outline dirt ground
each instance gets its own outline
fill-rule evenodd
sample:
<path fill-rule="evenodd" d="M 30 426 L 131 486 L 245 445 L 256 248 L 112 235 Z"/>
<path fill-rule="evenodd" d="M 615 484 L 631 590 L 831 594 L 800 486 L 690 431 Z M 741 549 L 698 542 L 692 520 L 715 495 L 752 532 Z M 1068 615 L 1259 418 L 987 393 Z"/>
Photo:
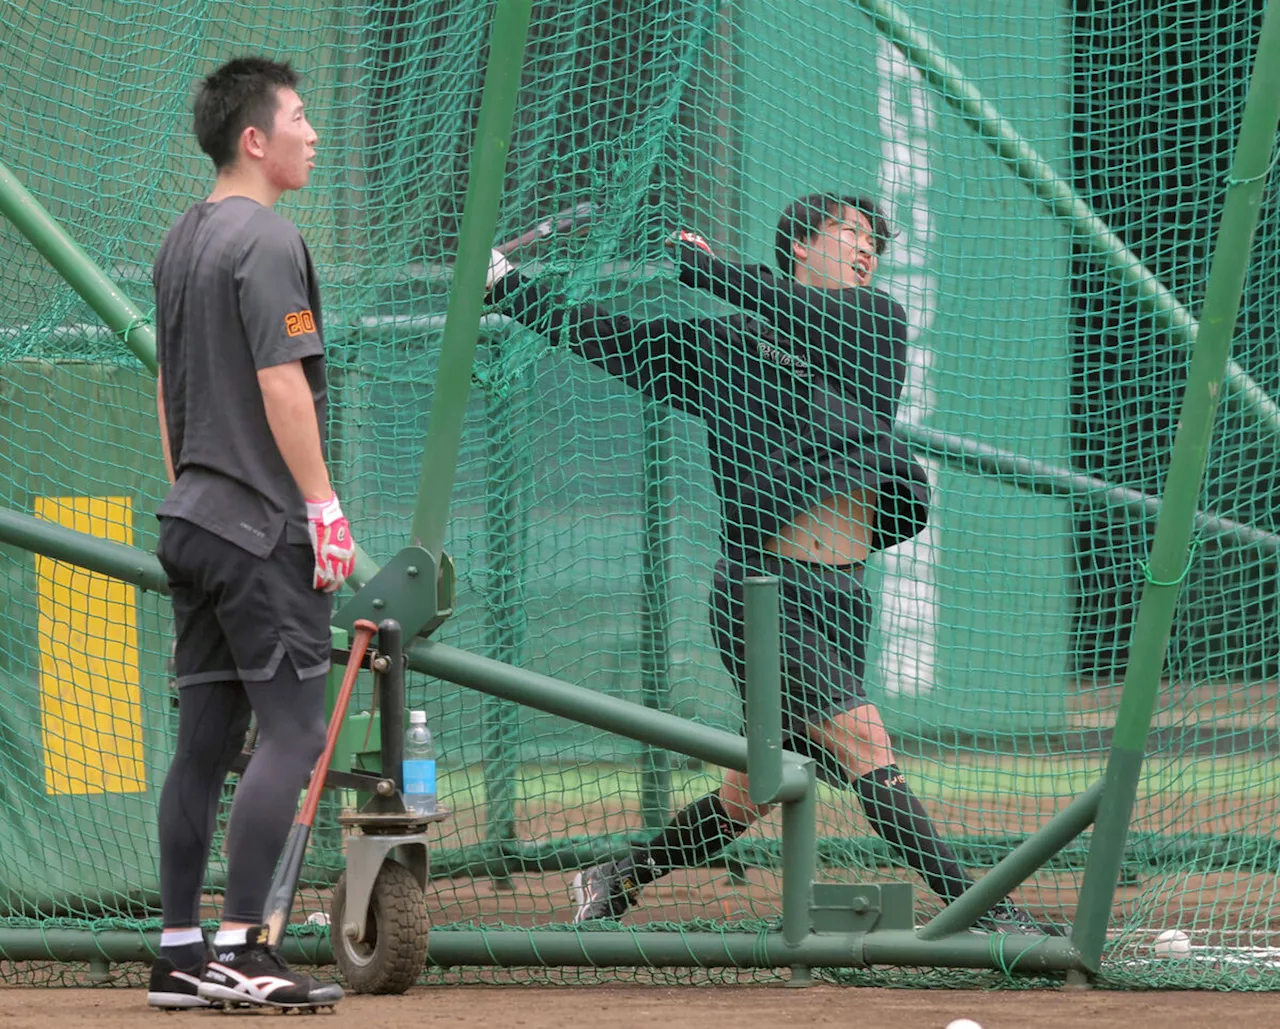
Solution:
<path fill-rule="evenodd" d="M 820 985 L 805 989 L 763 986 L 659 987 L 604 985 L 592 987 L 421 987 L 399 997 L 350 997 L 315 1024 L 376 1026 L 380 1029 L 451 1025 L 529 1029 L 566 1029 L 580 1026 L 607 1029 L 773 1029 L 778 1026 L 855 1026 L 859 1029 L 943 1029 L 954 1018 L 973 1018 L 985 1029 L 1132 1029 L 1162 1025 L 1186 1029 L 1271 1027 L 1280 1022 L 1275 996 L 1266 994 L 1172 993 L 1126 993 L 1067 989 L 1015 992 L 948 990 L 888 990 Z M 141 989 L 39 989 L 16 987 L 0 990 L 0 1024 L 7 1029 L 109 1029 L 113 1027 L 181 1024 L 180 1029 L 281 1017 L 271 1012 L 166 1014 L 147 1010 Z"/>

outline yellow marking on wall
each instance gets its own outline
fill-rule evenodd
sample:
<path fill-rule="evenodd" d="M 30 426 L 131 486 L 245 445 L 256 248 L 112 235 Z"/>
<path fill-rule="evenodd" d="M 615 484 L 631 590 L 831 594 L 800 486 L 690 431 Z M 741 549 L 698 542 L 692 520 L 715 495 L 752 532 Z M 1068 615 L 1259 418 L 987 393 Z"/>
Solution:
<path fill-rule="evenodd" d="M 132 793 L 145 791 L 142 715 L 138 665 L 136 593 L 132 585 L 67 563 L 37 555 L 36 564 L 45 785 L 48 794 Z M 132 545 L 132 514 L 130 497 L 36 497 L 35 516 L 101 539 Z"/>

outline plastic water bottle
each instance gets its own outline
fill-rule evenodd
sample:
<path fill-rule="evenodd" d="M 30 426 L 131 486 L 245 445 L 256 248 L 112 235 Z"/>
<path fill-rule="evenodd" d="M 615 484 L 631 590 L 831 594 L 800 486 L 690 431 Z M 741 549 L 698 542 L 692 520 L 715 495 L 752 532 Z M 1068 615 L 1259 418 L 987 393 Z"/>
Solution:
<path fill-rule="evenodd" d="M 405 734 L 403 747 L 402 792 L 405 805 L 411 813 L 422 815 L 434 814 L 437 808 L 436 755 L 433 738 L 428 726 L 425 711 L 415 710 L 409 712 L 409 724 Z"/>

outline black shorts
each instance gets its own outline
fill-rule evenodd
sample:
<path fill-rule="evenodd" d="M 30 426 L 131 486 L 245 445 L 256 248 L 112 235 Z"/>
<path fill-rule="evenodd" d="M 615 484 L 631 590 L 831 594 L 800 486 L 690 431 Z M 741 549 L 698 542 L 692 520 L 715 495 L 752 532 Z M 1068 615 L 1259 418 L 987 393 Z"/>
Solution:
<path fill-rule="evenodd" d="M 168 577 L 175 618 L 175 682 L 178 687 L 221 681 L 266 682 L 274 677 L 280 663 L 287 655 L 299 680 L 327 674 L 330 665 L 332 596 L 313 589 L 314 559 L 311 545 L 286 542 L 285 533 L 267 558 L 258 558 L 217 535 L 181 518 L 162 518 L 157 555 Z"/>
<path fill-rule="evenodd" d="M 861 566 L 843 568 L 776 557 L 765 553 L 744 566 L 721 559 L 716 566 L 711 596 L 711 626 L 722 660 L 745 699 L 745 665 L 743 592 L 745 577 L 764 574 L 778 577 L 779 593 L 782 728 L 784 748 L 816 759 L 819 777 L 830 782 L 844 782 L 846 775 L 832 756 L 810 740 L 805 727 L 828 721 L 831 717 L 869 703 L 863 685 L 871 609 Z"/>

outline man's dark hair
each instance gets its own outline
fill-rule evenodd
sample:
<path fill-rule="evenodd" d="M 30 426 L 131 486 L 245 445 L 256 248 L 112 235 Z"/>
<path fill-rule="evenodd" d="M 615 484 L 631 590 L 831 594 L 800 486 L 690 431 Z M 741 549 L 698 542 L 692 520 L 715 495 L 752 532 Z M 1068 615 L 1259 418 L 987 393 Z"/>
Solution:
<path fill-rule="evenodd" d="M 219 171 L 234 163 L 238 156 L 238 142 L 244 130 L 251 126 L 270 134 L 279 104 L 278 89 L 296 87 L 299 78 L 288 62 L 281 63 L 258 57 L 241 57 L 228 61 L 201 81 L 194 103 L 194 130 L 200 147 L 211 159 Z"/>
<path fill-rule="evenodd" d="M 815 193 L 799 198 L 788 205 L 779 218 L 775 240 L 775 258 L 780 271 L 789 277 L 794 275 L 794 256 L 792 247 L 795 242 L 805 243 L 813 237 L 826 221 L 839 219 L 844 209 L 852 208 L 865 214 L 871 223 L 878 254 L 882 253 L 891 235 L 888 223 L 878 203 L 867 196 L 844 196 L 827 193 Z"/>

